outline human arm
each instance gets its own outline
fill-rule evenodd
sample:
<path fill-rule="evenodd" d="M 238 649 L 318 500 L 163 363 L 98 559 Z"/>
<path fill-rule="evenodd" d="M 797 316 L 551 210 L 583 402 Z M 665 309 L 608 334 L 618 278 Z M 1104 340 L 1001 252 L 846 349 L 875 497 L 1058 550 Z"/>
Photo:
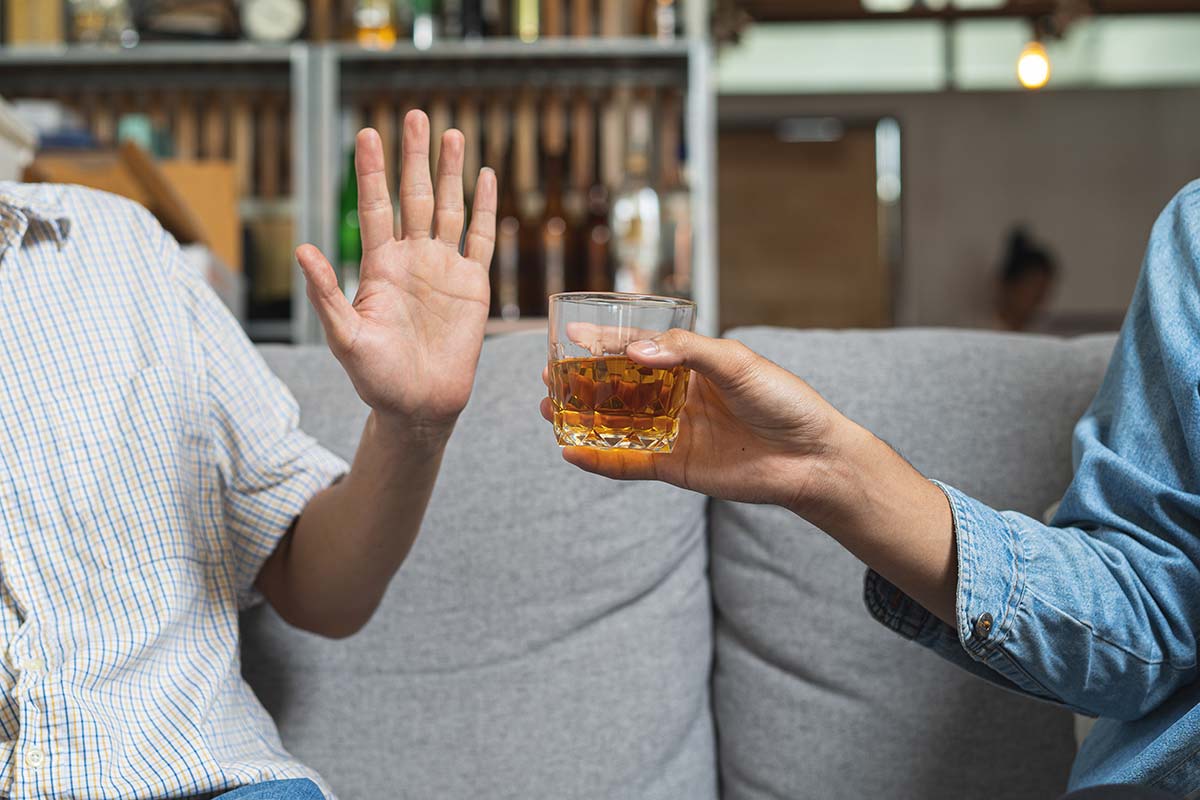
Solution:
<path fill-rule="evenodd" d="M 1076 432 L 1077 476 L 1052 527 L 1018 514 L 996 511 L 946 486 L 955 524 L 920 531 L 889 520 L 875 535 L 899 542 L 900 557 L 914 567 L 907 575 L 857 545 L 862 511 L 844 505 L 877 506 L 881 500 L 904 501 L 903 492 L 871 471 L 872 458 L 854 458 L 881 445 L 855 446 L 856 438 L 835 435 L 854 423 L 829 423 L 829 413 L 816 403 L 799 404 L 776 388 L 761 399 L 774 438 L 787 428 L 811 449 L 817 443 L 824 457 L 786 460 L 788 465 L 810 464 L 797 472 L 779 464 L 755 474 L 731 497 L 728 484 L 743 469 L 746 452 L 769 452 L 760 432 L 741 440 L 723 439 L 720 468 L 708 476 L 717 482 L 702 489 L 740 500 L 780 503 L 814 520 L 884 575 L 870 578 L 868 598 L 880 619 L 961 664 L 1006 685 L 1092 713 L 1124 718 L 1141 716 L 1195 676 L 1195 621 L 1200 617 L 1195 530 L 1200 529 L 1195 467 L 1198 447 L 1197 360 L 1200 187 L 1192 186 L 1173 202 L 1156 227 L 1141 281 L 1103 389 Z M 705 458 L 682 437 L 674 455 L 658 456 L 566 453 L 568 459 L 606 473 L 703 483 Z M 939 594 L 924 546 L 950 541 L 958 574 L 946 615 L 945 593 Z M 829 464 L 858 465 L 865 484 L 848 493 L 820 476 L 837 476 L 832 483 L 854 486 L 858 478 Z M 686 411 L 680 434 L 710 406 L 703 401 Z M 745 434 L 740 407 L 731 422 Z M 850 457 L 836 441 L 850 442 Z M 839 526 L 850 520 L 850 539 Z"/>
<path fill-rule="evenodd" d="M 438 170 L 436 200 L 428 165 L 429 125 L 423 112 L 411 112 L 405 119 L 400 195 L 403 230 L 396 239 L 379 135 L 372 131 L 361 131 L 356 142 L 360 224 L 363 242 L 360 289 L 352 304 L 340 291 L 331 264 L 310 244 L 296 252 L 307 281 L 309 298 L 318 312 L 332 351 L 371 410 L 351 469 L 341 480 L 315 495 L 259 572 L 256 588 L 290 624 L 330 636 L 349 635 L 366 623 L 415 540 L 434 484 L 445 444 L 469 396 L 480 351 L 489 303 L 488 271 L 494 239 L 496 180 L 490 169 L 480 172 L 464 256 L 457 252 L 464 221 L 462 178 L 463 139 L 456 130 L 444 134 Z"/>

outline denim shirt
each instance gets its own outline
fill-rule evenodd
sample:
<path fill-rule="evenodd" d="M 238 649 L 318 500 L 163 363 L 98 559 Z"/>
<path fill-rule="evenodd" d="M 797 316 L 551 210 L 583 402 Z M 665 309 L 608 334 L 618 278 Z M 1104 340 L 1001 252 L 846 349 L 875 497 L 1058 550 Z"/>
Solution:
<path fill-rule="evenodd" d="M 866 601 L 873 615 L 887 626 L 993 683 L 1100 718 L 1081 749 L 1071 775 L 1071 788 L 1107 783 L 1147 784 L 1187 797 L 1200 797 L 1200 685 L 1197 678 L 1197 639 L 1200 629 L 1200 186 L 1197 180 L 1173 199 L 1154 227 L 1137 288 L 1102 386 L 1074 434 L 1075 475 L 1051 526 L 1016 512 L 998 511 L 942 483 L 953 512 L 959 570 L 955 627 L 946 625 L 873 572 L 866 576 Z"/>

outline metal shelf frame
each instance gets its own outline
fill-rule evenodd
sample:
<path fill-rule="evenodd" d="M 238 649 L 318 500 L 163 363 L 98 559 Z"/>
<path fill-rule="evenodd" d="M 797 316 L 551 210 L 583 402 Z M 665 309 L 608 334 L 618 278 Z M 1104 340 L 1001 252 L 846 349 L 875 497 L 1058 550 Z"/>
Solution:
<path fill-rule="evenodd" d="M 708 33 L 709 0 L 681 0 L 685 36 L 667 43 L 645 38 L 545 39 L 531 44 L 509 39 L 438 43 L 426 51 L 404 44 L 382 52 L 342 43 L 265 46 L 246 43 L 153 43 L 127 49 L 93 46 L 0 48 L 0 93 L 99 89 L 218 90 L 249 84 L 276 86 L 291 93 L 294 121 L 291 137 L 296 242 L 311 242 L 331 256 L 336 252 L 338 176 L 343 159 L 340 124 L 342 92 L 369 77 L 372 87 L 398 90 L 430 87 L 485 89 L 501 86 L 613 85 L 625 81 L 654 86 L 682 86 L 686 89 L 685 134 L 688 142 L 693 214 L 693 288 L 699 311 L 697 330 L 715 336 L 719 322 L 715 209 L 715 85 L 712 48 Z M 291 332 L 295 344 L 322 342 L 321 327 L 306 297 L 304 279 L 297 264 L 294 268 Z"/>
<path fill-rule="evenodd" d="M 307 103 L 307 111 L 297 111 L 297 119 L 320 121 L 309 131 L 296 130 L 295 152 L 310 156 L 300 160 L 294 186 L 305 187 L 299 209 L 297 237 L 335 253 L 337 222 L 333 199 L 344 154 L 340 149 L 339 122 L 343 90 L 358 89 L 367 78 L 371 89 L 419 91 L 432 86 L 477 89 L 531 83 L 536 86 L 614 85 L 623 81 L 686 87 L 685 128 L 687 138 L 693 206 L 693 293 L 698 306 L 697 331 L 716 336 L 719 326 L 716 224 L 716 128 L 714 57 L 708 34 L 708 0 L 685 0 L 684 39 L 669 44 L 645 39 L 544 40 L 532 45 L 510 39 L 445 43 L 426 51 L 403 45 L 386 51 L 375 51 L 344 44 L 308 47 L 304 59 L 293 61 L 298 104 Z M 303 278 L 296 266 L 292 337 L 299 343 L 321 342 L 321 326 L 303 293 Z"/>

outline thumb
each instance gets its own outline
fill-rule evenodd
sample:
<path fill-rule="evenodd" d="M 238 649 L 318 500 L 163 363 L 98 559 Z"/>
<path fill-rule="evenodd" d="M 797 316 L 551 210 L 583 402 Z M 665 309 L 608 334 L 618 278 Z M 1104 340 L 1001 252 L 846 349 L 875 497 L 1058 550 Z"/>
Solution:
<path fill-rule="evenodd" d="M 296 249 L 295 255 L 305 276 L 307 287 L 307 295 L 317 313 L 328 340 L 336 352 L 346 349 L 352 341 L 357 323 L 357 313 L 339 287 L 334 269 L 318 248 L 310 244 L 305 244 Z"/>
<path fill-rule="evenodd" d="M 636 362 L 645 366 L 660 368 L 683 366 L 690 368 L 721 388 L 732 388 L 744 382 L 755 370 L 760 357 L 742 343 L 733 340 L 715 339 L 680 329 L 673 329 L 651 339 L 632 342 L 626 349 L 626 355 Z"/>

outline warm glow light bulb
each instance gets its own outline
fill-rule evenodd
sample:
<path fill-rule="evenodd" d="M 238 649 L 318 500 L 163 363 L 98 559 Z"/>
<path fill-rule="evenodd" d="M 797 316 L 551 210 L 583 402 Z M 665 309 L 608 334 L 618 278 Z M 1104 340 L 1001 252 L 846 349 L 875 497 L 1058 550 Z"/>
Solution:
<path fill-rule="evenodd" d="M 1022 86 L 1028 89 L 1034 90 L 1043 88 L 1049 81 L 1051 73 L 1051 65 L 1046 49 L 1040 42 L 1034 41 L 1026 45 L 1020 55 L 1017 66 L 1017 75 Z"/>

